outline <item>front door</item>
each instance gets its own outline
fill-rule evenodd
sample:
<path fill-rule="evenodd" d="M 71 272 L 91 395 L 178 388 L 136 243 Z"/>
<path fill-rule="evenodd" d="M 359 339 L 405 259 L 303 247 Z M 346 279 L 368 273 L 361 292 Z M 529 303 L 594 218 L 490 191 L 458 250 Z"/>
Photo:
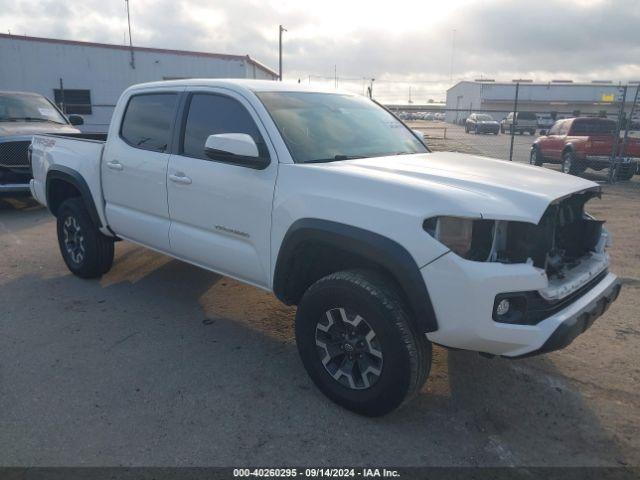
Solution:
<path fill-rule="evenodd" d="M 268 287 L 270 280 L 270 241 L 271 213 L 277 170 L 277 160 L 274 149 L 265 142 L 266 132 L 251 105 L 242 97 L 228 92 L 223 94 L 211 88 L 190 91 L 187 95 L 177 153 L 170 158 L 168 172 L 168 189 L 171 250 L 176 256 L 216 271 L 262 287 Z M 265 169 L 259 170 L 212 160 L 204 152 L 205 141 L 209 135 L 221 133 L 242 133 L 250 135 L 257 143 L 262 156 L 270 156 L 271 162 Z"/>
<path fill-rule="evenodd" d="M 169 251 L 169 219 L 166 178 L 170 154 L 168 153 L 178 100 L 178 92 L 158 92 L 133 95 L 129 100 L 118 132 L 111 131 L 104 154 L 101 168 L 106 217 L 109 225 L 120 236 L 163 251 Z"/>

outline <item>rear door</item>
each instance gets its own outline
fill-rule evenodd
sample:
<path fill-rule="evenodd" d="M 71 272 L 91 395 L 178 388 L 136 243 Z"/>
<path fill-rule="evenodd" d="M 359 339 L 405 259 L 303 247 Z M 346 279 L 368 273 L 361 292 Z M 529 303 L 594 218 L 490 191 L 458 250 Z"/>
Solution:
<path fill-rule="evenodd" d="M 176 153 L 169 161 L 168 178 L 168 194 L 171 223 L 170 232 L 171 249 L 176 256 L 213 270 L 262 287 L 268 287 L 270 280 L 270 243 L 271 213 L 278 163 L 275 151 L 268 140 L 267 132 L 252 106 L 243 96 L 225 89 L 201 88 L 187 92 L 181 117 L 181 128 Z M 260 156 L 270 158 L 270 164 L 262 170 L 211 160 L 204 152 L 205 141 L 209 135 L 221 133 L 242 133 L 250 135 L 258 145 Z"/>
<path fill-rule="evenodd" d="M 120 236 L 163 251 L 169 251 L 169 216 L 167 196 L 167 170 L 170 156 L 169 151 L 177 109 L 179 92 L 173 91 L 154 91 L 133 94 L 128 101 L 117 132 L 110 132 L 101 167 L 105 212 L 110 227 Z"/>

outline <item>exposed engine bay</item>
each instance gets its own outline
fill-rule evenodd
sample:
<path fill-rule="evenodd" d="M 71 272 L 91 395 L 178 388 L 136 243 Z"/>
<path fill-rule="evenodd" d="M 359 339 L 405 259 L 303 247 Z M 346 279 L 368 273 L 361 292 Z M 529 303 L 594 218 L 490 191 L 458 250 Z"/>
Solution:
<path fill-rule="evenodd" d="M 577 266 L 586 255 L 603 249 L 605 245 L 600 245 L 603 235 L 603 221 L 596 220 L 585 212 L 584 207 L 588 200 L 600 194 L 597 192 L 589 191 L 570 196 L 549 206 L 537 225 L 520 222 L 508 222 L 505 241 L 495 252 L 497 261 L 508 263 L 523 263 L 532 260 L 533 265 L 545 270 L 549 278 L 563 278 L 567 271 Z"/>
<path fill-rule="evenodd" d="M 597 188 L 576 193 L 552 203 L 543 214 L 538 224 L 522 222 L 481 219 L 461 219 L 450 217 L 435 217 L 425 221 L 424 227 L 427 232 L 451 248 L 457 254 L 472 261 L 508 263 L 528 263 L 545 271 L 550 285 L 548 293 L 550 297 L 559 297 L 579 287 L 595 275 L 600 273 L 608 266 L 608 258 L 605 249 L 609 237 L 603 226 L 604 222 L 595 219 L 585 212 L 585 204 L 594 197 L 601 196 Z"/>

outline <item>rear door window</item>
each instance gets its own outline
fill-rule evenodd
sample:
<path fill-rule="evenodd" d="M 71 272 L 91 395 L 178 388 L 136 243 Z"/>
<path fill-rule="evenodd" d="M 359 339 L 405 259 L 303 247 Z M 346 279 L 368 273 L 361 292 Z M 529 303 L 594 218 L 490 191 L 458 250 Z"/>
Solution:
<path fill-rule="evenodd" d="M 167 151 L 170 143 L 172 125 L 174 120 L 178 96 L 176 93 L 138 94 L 130 98 L 122 123 L 120 134 L 124 141 L 136 148 L 161 152 Z"/>

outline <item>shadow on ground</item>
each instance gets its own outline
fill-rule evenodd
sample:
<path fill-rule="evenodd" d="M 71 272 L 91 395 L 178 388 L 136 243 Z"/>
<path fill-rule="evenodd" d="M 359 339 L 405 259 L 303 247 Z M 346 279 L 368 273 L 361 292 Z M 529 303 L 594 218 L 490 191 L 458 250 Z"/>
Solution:
<path fill-rule="evenodd" d="M 115 267 L 101 281 L 83 281 L 60 270 L 58 275 L 44 276 L 32 272 L 12 279 L 0 288 L 0 302 L 4 309 L 0 325 L 0 465 L 168 465 L 343 465 L 615 465 L 621 455 L 616 444 L 578 393 L 565 382 L 547 357 L 518 361 L 484 359 L 475 354 L 437 349 L 431 376 L 425 390 L 410 404 L 385 418 L 363 419 L 332 404 L 313 387 L 298 359 L 293 339 L 293 310 L 277 303 L 269 294 L 126 243 L 118 243 Z"/>

